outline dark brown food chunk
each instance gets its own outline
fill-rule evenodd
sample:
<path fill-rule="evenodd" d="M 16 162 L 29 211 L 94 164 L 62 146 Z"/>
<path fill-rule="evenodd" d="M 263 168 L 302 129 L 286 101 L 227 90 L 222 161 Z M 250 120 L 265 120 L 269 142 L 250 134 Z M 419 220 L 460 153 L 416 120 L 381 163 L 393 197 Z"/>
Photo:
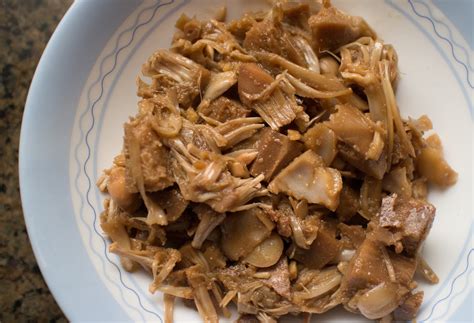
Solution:
<path fill-rule="evenodd" d="M 369 36 L 375 39 L 377 38 L 375 33 L 361 17 L 350 16 L 331 6 L 322 8 L 316 15 L 311 16 L 308 22 L 311 28 L 314 42 L 315 42 L 316 52 L 320 52 L 326 50 L 332 51 L 337 49 L 341 46 L 356 40 L 363 36 Z"/>
<path fill-rule="evenodd" d="M 341 242 L 335 238 L 335 230 L 332 229 L 330 224 L 322 220 L 322 224 L 318 232 L 317 237 L 315 240 L 307 250 L 298 247 L 295 252 L 294 258 L 306 266 L 311 269 L 320 269 L 336 258 L 339 253 L 341 245 Z"/>
<path fill-rule="evenodd" d="M 381 212 L 379 222 L 380 227 L 389 229 L 390 231 L 400 233 L 401 235 L 401 242 L 404 248 L 405 252 L 412 256 L 416 254 L 429 232 L 434 219 L 436 208 L 432 205 L 424 201 L 413 199 L 404 199 L 400 198 L 395 194 L 384 198 L 382 202 Z"/>
<path fill-rule="evenodd" d="M 238 85 L 238 89 L 239 95 L 241 102 L 247 105 L 250 103 L 246 95 L 255 95 L 259 94 L 267 88 L 274 80 L 272 76 L 255 63 L 242 63 L 239 68 Z"/>
<path fill-rule="evenodd" d="M 343 286 L 344 294 L 350 297 L 355 294 L 358 290 L 362 290 L 379 284 L 388 280 L 388 271 L 384 265 L 383 256 L 378 243 L 374 239 L 366 238 L 357 251 L 355 256 L 351 260 L 345 274 L 341 285 Z"/>
<path fill-rule="evenodd" d="M 146 191 L 152 192 L 162 190 L 172 185 L 174 181 L 169 166 L 169 155 L 168 150 L 162 143 L 159 137 L 148 122 L 144 122 L 138 119 L 136 119 L 131 122 L 134 136 L 136 137 L 140 147 L 140 157 L 142 174 Z M 134 179 L 128 166 L 128 154 L 126 153 L 127 164 L 126 171 L 127 188 L 128 188 L 130 192 L 137 192 L 138 190 Z"/>
<path fill-rule="evenodd" d="M 363 172 L 377 179 L 382 179 L 387 169 L 387 161 L 385 152 L 382 153 L 378 160 L 367 160 L 360 154 L 348 145 L 347 144 L 339 143 L 338 145 L 339 155 L 337 156 L 341 156 L 344 161 Z"/>
<path fill-rule="evenodd" d="M 264 21 L 254 24 L 251 29 L 247 32 L 243 44 L 245 49 L 272 52 L 281 56 L 282 56 L 295 63 L 302 66 L 306 66 L 305 60 L 292 43 L 289 36 L 279 25 L 275 24 L 271 21 L 266 19 Z"/>
<path fill-rule="evenodd" d="M 338 229 L 340 233 L 341 237 L 341 241 L 342 241 L 346 248 L 350 248 L 357 249 L 362 243 L 365 239 L 366 234 L 364 228 L 359 225 L 347 225 L 343 223 L 338 223 Z"/>
<path fill-rule="evenodd" d="M 336 208 L 336 213 L 340 221 L 344 222 L 350 220 L 357 212 L 359 208 L 359 193 L 348 184 L 344 183 L 340 196 L 339 205 L 337 209 Z"/>
<path fill-rule="evenodd" d="M 289 140 L 287 136 L 281 134 L 269 128 L 265 128 L 260 133 L 260 138 L 255 147 L 258 151 L 258 154 L 250 170 L 250 175 L 257 176 L 260 174 L 264 174 L 266 182 L 270 180 L 281 170 L 285 167 L 295 158 L 300 155 L 303 149 L 303 145 L 298 142 Z"/>
<path fill-rule="evenodd" d="M 396 278 L 399 283 L 405 286 L 409 286 L 409 285 L 412 280 L 416 270 L 416 259 L 408 257 L 389 251 L 388 253 L 393 266 Z"/>
<path fill-rule="evenodd" d="M 414 294 L 411 294 L 393 313 L 394 319 L 397 321 L 410 321 L 416 318 L 419 309 L 422 303 L 424 295 L 423 290 Z"/>
<path fill-rule="evenodd" d="M 177 187 L 173 187 L 162 191 L 156 192 L 150 195 L 150 198 L 157 202 L 158 205 L 165 210 L 168 222 L 173 222 L 177 220 L 183 213 L 187 207 L 190 201 L 185 200 L 180 191 Z"/>

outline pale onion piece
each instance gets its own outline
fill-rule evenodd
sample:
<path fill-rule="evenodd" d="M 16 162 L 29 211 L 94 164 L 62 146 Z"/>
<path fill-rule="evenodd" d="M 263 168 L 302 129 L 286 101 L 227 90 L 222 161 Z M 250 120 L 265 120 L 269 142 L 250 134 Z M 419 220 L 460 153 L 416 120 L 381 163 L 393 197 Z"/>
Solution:
<path fill-rule="evenodd" d="M 214 100 L 225 92 L 237 82 L 237 74 L 233 71 L 224 72 L 213 74 L 211 76 L 203 97 L 203 101 L 209 100 L 210 101 Z"/>
<path fill-rule="evenodd" d="M 257 213 L 262 212 L 259 208 L 253 208 L 251 209 L 234 213 L 228 213 L 226 218 L 220 227 L 222 231 L 221 248 L 225 255 L 232 260 L 236 260 L 249 254 L 263 241 L 270 236 L 271 231 L 263 224 L 257 215 Z"/>
<path fill-rule="evenodd" d="M 291 262 L 290 260 L 288 271 L 289 269 L 289 277 L 291 281 L 292 281 L 298 277 L 298 270 L 296 261 L 292 260 Z"/>
<path fill-rule="evenodd" d="M 357 306 L 359 310 L 363 315 L 369 319 L 378 319 L 383 317 L 387 315 L 397 308 L 399 304 L 399 297 L 397 293 L 396 287 L 390 284 L 384 282 L 378 285 L 362 295 L 358 301 Z"/>
<path fill-rule="evenodd" d="M 268 187 L 271 192 L 276 194 L 282 192 L 286 193 L 291 196 L 297 199 L 306 199 L 308 203 L 321 204 L 334 211 L 337 207 L 339 203 L 339 196 L 342 189 L 342 179 L 340 174 L 336 169 L 325 167 L 322 159 L 310 149 L 298 157 L 277 175 Z"/>
<path fill-rule="evenodd" d="M 342 249 L 340 253 L 336 259 L 337 262 L 349 262 L 355 254 L 356 251 L 352 249 Z"/>
<path fill-rule="evenodd" d="M 383 151 L 384 145 L 383 137 L 379 131 L 375 131 L 373 139 L 366 154 L 366 159 L 378 160 Z"/>
<path fill-rule="evenodd" d="M 307 65 L 307 68 L 317 73 L 320 73 L 320 64 L 317 56 L 312 48 L 306 39 L 300 36 L 294 36 L 293 39 L 296 46 L 303 55 Z"/>
<path fill-rule="evenodd" d="M 326 99 L 343 96 L 347 95 L 352 94 L 352 90 L 349 88 L 344 88 L 334 91 L 325 91 L 317 90 L 306 84 L 290 74 L 286 76 L 291 85 L 295 88 L 296 94 L 303 97 L 321 99 Z"/>
<path fill-rule="evenodd" d="M 326 166 L 330 165 L 336 156 L 337 152 L 337 138 L 333 130 L 332 130 L 323 123 L 317 123 L 306 132 L 303 137 L 303 141 L 306 147 L 313 150 L 315 152 L 320 156 L 321 156 Z"/>
<path fill-rule="evenodd" d="M 290 224 L 292 232 L 293 239 L 298 247 L 305 249 L 308 249 L 310 245 L 307 242 L 302 229 L 300 220 L 293 216 L 291 216 L 290 219 Z"/>
<path fill-rule="evenodd" d="M 326 56 L 319 59 L 319 63 L 320 69 L 321 74 L 331 76 L 335 76 L 338 74 L 339 70 L 339 64 L 336 59 L 330 56 Z"/>
<path fill-rule="evenodd" d="M 259 268 L 264 268 L 269 267 L 277 263 L 281 256 L 283 251 L 283 243 L 281 237 L 276 233 L 272 233 L 269 238 L 265 240 L 254 249 L 248 256 L 244 258 L 244 261 L 249 263 Z"/>
<path fill-rule="evenodd" d="M 398 167 L 391 170 L 390 173 L 386 174 L 382 182 L 382 188 L 388 192 L 395 193 L 402 197 L 406 197 L 408 198 L 412 196 L 412 184 L 407 176 L 406 167 Z"/>
<path fill-rule="evenodd" d="M 125 173 L 125 168 L 121 167 L 113 167 L 110 172 L 107 183 L 107 190 L 110 195 L 112 200 L 122 209 L 128 212 L 132 213 L 140 206 L 141 202 L 137 193 L 133 193 L 129 192 L 126 186 Z"/>
<path fill-rule="evenodd" d="M 458 175 L 448 164 L 443 157 L 442 153 L 439 149 L 428 147 L 422 149 L 416 160 L 416 167 L 419 173 L 424 177 L 431 183 L 440 186 L 444 187 L 452 185 L 456 183 Z"/>
<path fill-rule="evenodd" d="M 330 291 L 339 285 L 341 281 L 342 277 L 336 270 L 335 274 L 330 277 L 326 280 L 315 286 L 311 287 L 309 291 L 307 292 L 303 292 L 295 293 L 295 299 L 303 300 L 316 298 Z"/>

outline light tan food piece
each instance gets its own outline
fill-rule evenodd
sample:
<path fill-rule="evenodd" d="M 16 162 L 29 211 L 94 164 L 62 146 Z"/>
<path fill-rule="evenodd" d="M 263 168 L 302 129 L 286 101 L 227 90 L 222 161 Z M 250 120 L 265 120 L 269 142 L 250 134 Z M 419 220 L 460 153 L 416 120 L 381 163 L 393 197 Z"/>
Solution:
<path fill-rule="evenodd" d="M 275 177 L 268 187 L 272 193 L 277 193 L 284 192 L 297 199 L 305 199 L 310 203 L 321 204 L 334 211 L 337 207 L 339 203 L 339 196 L 342 189 L 342 181 L 340 173 L 333 168 L 325 167 L 321 157 L 312 151 L 308 150 L 293 161 Z"/>
<path fill-rule="evenodd" d="M 302 144 L 296 141 L 292 141 L 286 136 L 269 128 L 265 128 L 259 132 L 257 141 L 254 146 L 258 153 L 256 158 L 250 169 L 250 174 L 257 177 L 260 173 L 264 175 L 264 180 L 269 181 L 302 152 Z"/>

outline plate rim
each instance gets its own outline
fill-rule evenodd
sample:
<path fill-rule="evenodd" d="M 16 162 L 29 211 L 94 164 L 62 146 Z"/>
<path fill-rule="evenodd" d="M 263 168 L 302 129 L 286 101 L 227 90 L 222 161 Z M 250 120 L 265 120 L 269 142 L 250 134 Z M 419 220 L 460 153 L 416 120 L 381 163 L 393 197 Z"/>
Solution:
<path fill-rule="evenodd" d="M 19 166 L 20 176 L 20 189 L 22 200 L 28 200 L 24 196 L 28 195 L 25 191 L 25 184 L 21 184 L 25 182 L 25 154 L 24 152 L 26 148 L 24 142 L 26 136 L 29 136 L 28 129 L 23 126 L 29 123 L 31 118 L 29 117 L 34 106 L 33 99 L 30 95 L 37 86 L 39 75 L 43 70 L 44 61 L 48 60 L 50 49 L 55 43 L 59 41 L 59 33 L 64 32 L 64 25 L 68 22 L 69 16 L 74 14 L 73 10 L 79 6 L 82 2 L 75 2 L 68 11 L 61 21 L 49 42 L 43 54 L 33 77 L 25 107 L 25 112 L 23 118 L 20 139 Z M 29 233 L 33 231 L 30 227 L 32 226 L 31 217 L 24 211 L 24 216 L 28 233 L 34 253 L 41 271 L 46 282 L 50 288 L 56 300 L 68 317 L 74 317 L 68 314 L 66 309 L 67 305 L 61 304 L 61 297 L 55 296 L 61 293 L 56 290 L 57 286 L 51 282 L 54 278 L 47 277 L 46 271 L 44 268 L 47 266 L 40 255 L 39 244 L 35 242 L 34 233 Z M 25 205 L 22 202 L 23 208 L 26 209 Z M 472 106 L 471 108 L 471 118 L 472 116 Z M 96 63 L 94 62 L 92 66 Z M 113 36 L 114 31 L 112 33 Z"/>

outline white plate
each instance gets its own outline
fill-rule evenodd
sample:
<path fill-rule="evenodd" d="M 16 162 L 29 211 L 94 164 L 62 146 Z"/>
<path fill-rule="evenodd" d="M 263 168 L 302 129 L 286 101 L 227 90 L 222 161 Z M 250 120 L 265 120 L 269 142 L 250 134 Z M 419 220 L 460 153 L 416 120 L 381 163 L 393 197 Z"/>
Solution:
<path fill-rule="evenodd" d="M 43 54 L 30 89 L 21 132 L 20 163 L 21 195 L 30 238 L 41 270 L 56 299 L 68 318 L 75 321 L 163 320 L 161 295 L 150 295 L 146 289 L 150 279 L 144 275 L 124 272 L 115 256 L 107 253 L 107 244 L 98 225 L 98 217 L 102 209 L 101 196 L 94 184 L 101 170 L 109 165 L 122 144 L 122 123 L 136 111 L 135 79 L 143 62 L 156 49 L 169 46 L 175 20 L 183 12 L 203 17 L 224 2 L 218 0 L 198 1 L 169 0 L 144 2 L 103 0 L 99 1 L 76 1 L 61 22 Z M 353 14 L 362 15 L 386 41 L 394 44 L 400 59 L 401 80 L 398 93 L 399 104 L 403 115 L 418 116 L 428 113 L 444 143 L 447 159 L 460 174 L 457 185 L 444 192 L 431 192 L 430 199 L 437 207 L 437 216 L 424 250 L 426 258 L 440 276 L 440 284 L 433 286 L 423 285 L 425 299 L 418 320 L 473 320 L 469 302 L 472 297 L 472 282 L 470 284 L 473 223 L 472 157 L 473 127 L 473 70 L 469 59 L 472 52 L 454 27 L 432 3 L 423 1 L 335 1 L 335 4 Z M 266 1 L 250 0 L 230 1 L 226 2 L 231 17 L 237 17 L 244 11 L 262 6 Z M 175 316 L 178 321 L 199 321 L 198 314 L 179 305 Z M 338 312 L 325 317 L 329 319 L 353 319 Z"/>

